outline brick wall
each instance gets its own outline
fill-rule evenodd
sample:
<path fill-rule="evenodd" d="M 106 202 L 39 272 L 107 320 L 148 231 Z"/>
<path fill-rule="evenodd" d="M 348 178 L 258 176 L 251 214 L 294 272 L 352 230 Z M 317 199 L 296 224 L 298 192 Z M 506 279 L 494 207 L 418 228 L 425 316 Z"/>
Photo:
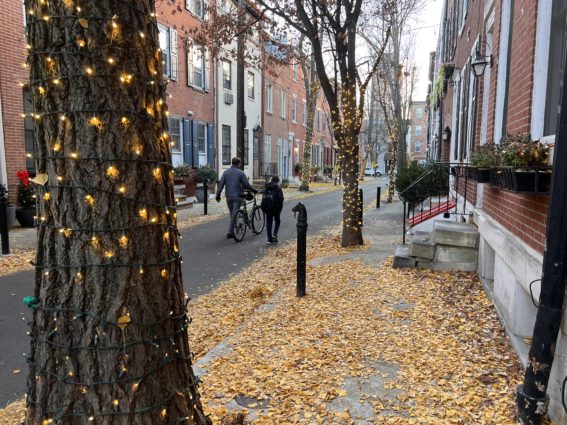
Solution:
<path fill-rule="evenodd" d="M 0 9 L 0 54 L 0 100 L 2 104 L 2 109 L 4 144 L 6 156 L 5 161 L 0 167 L 6 168 L 11 201 L 15 201 L 17 183 L 16 170 L 25 169 L 26 163 L 24 136 L 24 124 L 21 115 L 23 111 L 23 95 L 20 83 L 28 81 L 28 70 L 23 67 L 26 57 L 26 45 L 22 1 L 10 0 L 3 3 Z"/>
<path fill-rule="evenodd" d="M 411 145 L 409 151 L 412 160 L 418 161 L 419 160 L 426 160 L 427 135 L 428 117 L 428 108 L 426 108 L 426 102 L 416 101 L 411 104 L 410 117 Z M 415 152 L 416 143 L 421 142 L 421 152 Z M 417 109 L 421 109 L 422 113 L 421 119 L 417 119 L 416 112 Z M 421 125 L 421 135 L 416 134 L 416 125 Z"/>

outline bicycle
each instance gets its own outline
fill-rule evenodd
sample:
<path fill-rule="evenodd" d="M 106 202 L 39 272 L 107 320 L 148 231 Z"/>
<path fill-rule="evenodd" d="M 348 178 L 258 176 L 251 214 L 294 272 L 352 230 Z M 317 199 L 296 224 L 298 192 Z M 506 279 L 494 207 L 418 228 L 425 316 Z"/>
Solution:
<path fill-rule="evenodd" d="M 240 207 L 236 212 L 233 218 L 232 224 L 233 232 L 233 237 L 236 242 L 242 241 L 249 227 L 255 235 L 261 234 L 265 226 L 265 214 L 257 203 L 256 200 L 256 194 L 249 191 L 245 191 L 239 196 L 243 199 Z M 251 205 L 250 210 L 246 207 Z"/>

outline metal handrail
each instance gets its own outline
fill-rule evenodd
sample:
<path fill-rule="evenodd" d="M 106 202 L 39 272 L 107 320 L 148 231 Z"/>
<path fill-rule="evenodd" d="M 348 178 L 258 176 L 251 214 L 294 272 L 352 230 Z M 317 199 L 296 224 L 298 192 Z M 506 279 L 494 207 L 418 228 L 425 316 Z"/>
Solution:
<path fill-rule="evenodd" d="M 436 170 L 433 169 L 429 170 L 424 173 L 409 186 L 401 192 L 397 193 L 399 197 L 408 190 L 410 189 L 428 175 L 430 175 L 434 171 Z"/>

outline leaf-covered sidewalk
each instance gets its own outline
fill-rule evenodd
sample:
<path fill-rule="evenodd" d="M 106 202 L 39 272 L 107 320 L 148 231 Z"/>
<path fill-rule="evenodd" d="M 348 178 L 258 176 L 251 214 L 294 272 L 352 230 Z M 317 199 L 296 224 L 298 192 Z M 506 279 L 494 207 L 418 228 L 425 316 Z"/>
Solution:
<path fill-rule="evenodd" d="M 266 259 L 234 277 L 217 290 L 196 300 L 190 307 L 194 320 L 190 330 L 192 347 L 196 354 L 197 365 L 203 368 L 201 392 L 207 410 L 216 424 L 239 408 L 248 413 L 247 419 L 256 424 L 362 424 L 383 423 L 418 424 L 513 424 L 515 387 L 521 379 L 521 366 L 476 275 L 471 273 L 444 273 L 419 270 L 392 270 L 389 263 L 374 267 L 352 260 L 308 267 L 308 295 L 301 299 L 295 297 L 294 248 L 289 246 L 272 251 Z M 311 258 L 340 254 L 337 237 L 311 238 L 309 250 Z M 220 342 L 217 354 L 200 360 L 204 354 Z"/>

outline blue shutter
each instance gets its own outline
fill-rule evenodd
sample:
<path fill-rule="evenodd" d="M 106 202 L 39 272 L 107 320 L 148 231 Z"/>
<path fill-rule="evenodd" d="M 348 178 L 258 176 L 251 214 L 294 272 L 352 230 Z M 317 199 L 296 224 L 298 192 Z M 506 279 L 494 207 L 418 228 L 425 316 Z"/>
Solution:
<path fill-rule="evenodd" d="M 195 168 L 199 166 L 199 157 L 198 136 L 198 123 L 194 121 L 193 123 L 192 134 L 192 157 L 193 161 L 192 164 Z"/>
<path fill-rule="evenodd" d="M 207 123 L 207 162 L 211 167 L 216 168 L 215 163 L 214 148 L 215 144 L 214 131 L 214 125 L 209 123 L 208 125 Z"/>
<path fill-rule="evenodd" d="M 183 162 L 186 164 L 191 164 L 191 134 L 192 120 L 183 119 L 183 147 L 184 145 L 183 154 Z"/>

